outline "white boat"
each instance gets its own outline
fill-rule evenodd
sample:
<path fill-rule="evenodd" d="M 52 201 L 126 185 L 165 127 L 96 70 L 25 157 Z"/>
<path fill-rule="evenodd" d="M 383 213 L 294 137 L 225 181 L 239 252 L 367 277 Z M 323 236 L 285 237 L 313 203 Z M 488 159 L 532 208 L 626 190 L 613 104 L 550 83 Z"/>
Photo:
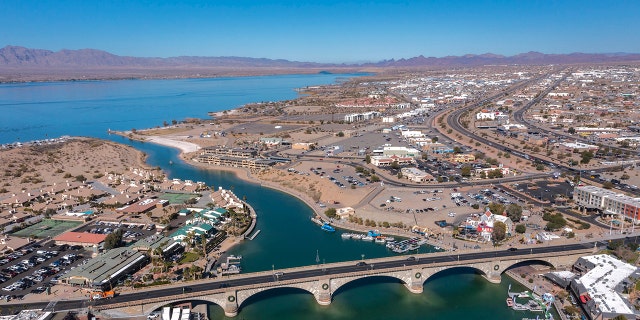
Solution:
<path fill-rule="evenodd" d="M 184 308 L 183 307 L 182 312 L 181 320 L 190 320 L 190 309 L 188 308 Z"/>
<path fill-rule="evenodd" d="M 392 237 L 386 237 L 386 242 L 393 242 L 396 240 Z"/>
<path fill-rule="evenodd" d="M 163 307 L 162 320 L 171 320 L 171 307 Z"/>
<path fill-rule="evenodd" d="M 367 236 L 363 236 L 362 239 L 364 241 L 372 241 L 375 239 L 371 236 L 365 235 Z"/>
<path fill-rule="evenodd" d="M 352 236 L 352 234 L 348 233 L 345 233 L 341 234 L 341 237 L 344 239 L 350 239 Z"/>
<path fill-rule="evenodd" d="M 173 308 L 172 311 L 171 320 L 181 320 L 181 308 Z"/>
<path fill-rule="evenodd" d="M 351 238 L 354 239 L 359 240 L 363 238 L 363 235 L 361 234 L 352 234 Z"/>
<path fill-rule="evenodd" d="M 375 244 L 376 243 L 384 244 L 386 241 L 386 239 L 381 237 L 377 237 L 375 240 Z"/>

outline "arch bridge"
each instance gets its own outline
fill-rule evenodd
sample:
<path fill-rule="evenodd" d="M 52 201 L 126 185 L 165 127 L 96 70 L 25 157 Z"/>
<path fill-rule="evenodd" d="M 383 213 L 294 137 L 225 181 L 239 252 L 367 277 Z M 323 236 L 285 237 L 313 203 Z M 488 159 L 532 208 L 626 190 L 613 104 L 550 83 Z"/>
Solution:
<path fill-rule="evenodd" d="M 198 300 L 216 304 L 222 307 L 226 316 L 233 317 L 237 315 L 243 302 L 258 293 L 276 288 L 297 288 L 311 293 L 320 305 L 329 305 L 335 292 L 348 283 L 362 278 L 383 276 L 397 278 L 411 293 L 422 293 L 424 284 L 432 276 L 447 269 L 465 267 L 471 268 L 492 283 L 499 283 L 503 272 L 517 265 L 537 263 L 545 264 L 555 268 L 569 268 L 578 258 L 587 254 L 592 254 L 594 249 L 584 245 L 574 247 L 560 246 L 565 250 L 553 250 L 550 246 L 543 252 L 530 252 L 526 249 L 518 251 L 492 251 L 479 253 L 453 254 L 449 253 L 431 254 L 409 257 L 405 256 L 362 261 L 357 263 L 347 262 L 303 267 L 237 275 L 214 280 L 208 279 L 191 283 L 183 289 L 181 294 L 162 294 L 163 291 L 169 292 L 170 288 L 162 287 L 155 288 L 137 299 L 127 299 L 128 294 L 111 301 L 107 301 L 91 307 L 96 310 L 108 313 L 112 311 L 123 312 L 135 316 L 145 315 L 166 305 L 183 301 Z"/>

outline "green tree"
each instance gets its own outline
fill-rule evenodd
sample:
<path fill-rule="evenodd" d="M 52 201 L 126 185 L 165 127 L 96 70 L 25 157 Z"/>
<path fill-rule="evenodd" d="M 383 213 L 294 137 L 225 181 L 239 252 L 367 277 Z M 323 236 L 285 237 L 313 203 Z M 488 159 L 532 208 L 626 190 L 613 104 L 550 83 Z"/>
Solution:
<path fill-rule="evenodd" d="M 569 127 L 567 131 L 569 134 L 575 134 L 576 132 L 575 128 L 573 127 Z"/>
<path fill-rule="evenodd" d="M 523 224 L 517 224 L 515 228 L 515 231 L 520 234 L 524 234 L 526 231 L 526 226 Z"/>
<path fill-rule="evenodd" d="M 471 166 L 466 165 L 468 166 L 463 166 L 461 169 L 461 175 L 465 177 L 470 177 L 471 175 Z"/>
<path fill-rule="evenodd" d="M 337 217 L 336 210 L 335 208 L 329 208 L 324 211 L 325 215 L 330 218 L 335 218 Z"/>
<path fill-rule="evenodd" d="M 593 152 L 589 151 L 583 151 L 581 154 L 581 158 L 580 163 L 584 164 L 588 164 L 590 162 L 594 155 L 593 156 Z"/>
<path fill-rule="evenodd" d="M 371 157 L 370 155 L 366 155 L 365 158 L 365 162 L 369 164 L 370 162 L 371 164 Z"/>
<path fill-rule="evenodd" d="M 494 242 L 499 242 L 505 239 L 506 235 L 506 226 L 507 225 L 502 222 L 498 221 L 496 221 L 493 227 L 492 238 Z"/>
<path fill-rule="evenodd" d="M 522 216 L 522 207 L 517 204 L 513 203 L 509 204 L 506 208 L 507 216 L 512 220 L 510 221 L 516 222 L 520 221 L 520 220 Z"/>
<path fill-rule="evenodd" d="M 345 133 L 344 135 L 344 132 L 341 131 L 337 133 L 337 136 L 340 137 L 344 137 Z"/>
<path fill-rule="evenodd" d="M 503 204 L 499 203 L 491 202 L 488 206 L 489 209 L 493 214 L 500 215 L 505 211 L 505 207 Z"/>
<path fill-rule="evenodd" d="M 380 180 L 380 178 L 376 175 L 372 175 L 370 178 L 371 182 L 379 182 Z"/>
<path fill-rule="evenodd" d="M 108 234 L 104 241 L 104 250 L 108 250 L 122 246 L 122 239 L 123 231 L 119 228 L 112 233 Z"/>

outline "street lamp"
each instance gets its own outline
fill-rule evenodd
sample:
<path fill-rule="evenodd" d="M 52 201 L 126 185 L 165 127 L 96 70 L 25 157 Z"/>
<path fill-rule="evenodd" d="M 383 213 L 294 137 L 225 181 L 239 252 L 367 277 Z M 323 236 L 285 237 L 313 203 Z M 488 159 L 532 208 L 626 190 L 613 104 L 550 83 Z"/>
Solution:
<path fill-rule="evenodd" d="M 365 256 L 364 254 L 361 254 L 361 259 L 364 260 Z"/>

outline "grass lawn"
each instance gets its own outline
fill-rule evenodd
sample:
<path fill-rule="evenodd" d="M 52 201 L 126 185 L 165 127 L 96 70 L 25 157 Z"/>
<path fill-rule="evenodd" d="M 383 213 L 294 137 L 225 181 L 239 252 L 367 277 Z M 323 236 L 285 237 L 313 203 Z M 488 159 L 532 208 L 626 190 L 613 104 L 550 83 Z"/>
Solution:
<path fill-rule="evenodd" d="M 200 257 L 198 254 L 191 252 L 187 252 L 183 255 L 185 256 L 179 261 L 180 264 L 189 263 L 197 261 Z"/>

